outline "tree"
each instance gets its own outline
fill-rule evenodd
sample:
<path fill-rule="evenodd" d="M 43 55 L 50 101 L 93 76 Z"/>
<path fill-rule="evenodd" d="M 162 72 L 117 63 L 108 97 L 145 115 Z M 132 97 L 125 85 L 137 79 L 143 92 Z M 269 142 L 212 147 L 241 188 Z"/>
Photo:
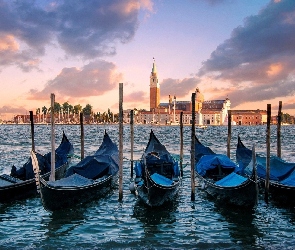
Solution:
<path fill-rule="evenodd" d="M 89 104 L 87 104 L 83 109 L 83 110 L 84 115 L 91 115 L 92 113 L 92 106 Z"/>
<path fill-rule="evenodd" d="M 54 105 L 54 113 L 59 113 L 61 109 L 61 105 L 59 103 L 55 102 Z"/>
<path fill-rule="evenodd" d="M 63 113 L 65 114 L 66 113 L 70 110 L 69 109 L 70 106 L 68 102 L 66 102 L 62 104 Z"/>
<path fill-rule="evenodd" d="M 75 114 L 77 114 L 81 112 L 82 111 L 82 107 L 79 103 L 78 105 L 75 105 L 73 109 Z"/>
<path fill-rule="evenodd" d="M 45 116 L 48 110 L 44 105 L 42 108 L 42 112 Z"/>

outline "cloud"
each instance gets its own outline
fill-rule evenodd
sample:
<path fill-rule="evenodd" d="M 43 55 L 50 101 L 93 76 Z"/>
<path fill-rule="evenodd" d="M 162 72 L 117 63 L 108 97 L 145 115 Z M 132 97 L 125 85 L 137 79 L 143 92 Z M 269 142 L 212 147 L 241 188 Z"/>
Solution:
<path fill-rule="evenodd" d="M 295 6 L 293 0 L 284 0 L 280 1 L 272 1 L 255 16 L 251 16 L 246 18 L 243 26 L 239 26 L 232 31 L 231 37 L 218 46 L 212 53 L 209 59 L 204 62 L 199 72 L 199 77 L 209 76 L 214 80 L 225 83 L 230 85 L 225 92 L 229 93 L 233 106 L 234 106 L 250 101 L 270 100 L 276 97 L 281 97 L 294 95 L 294 83 L 295 71 L 294 67 L 295 45 Z"/>
<path fill-rule="evenodd" d="M 15 65 L 22 69 L 23 71 L 27 72 L 34 68 L 37 69 L 39 65 L 40 61 L 39 59 L 34 57 L 34 53 L 30 50 L 26 50 L 20 51 L 18 42 L 14 39 L 16 38 L 11 35 L 0 35 L 0 66 L 6 66 L 14 64 Z"/>
<path fill-rule="evenodd" d="M 93 96 L 98 96 L 102 95 L 106 92 L 110 91 L 117 87 L 118 83 L 122 80 L 122 75 L 116 71 L 116 66 L 112 63 L 100 60 L 97 60 L 86 65 L 80 69 L 75 67 L 69 68 L 63 68 L 59 75 L 55 79 L 48 81 L 46 85 L 43 90 L 39 91 L 35 89 L 31 89 L 28 94 L 28 100 L 44 100 L 48 99 L 51 93 L 55 93 L 55 95 L 59 95 L 65 98 L 83 98 Z"/>
<path fill-rule="evenodd" d="M 124 102 L 128 102 L 132 103 L 137 102 L 144 102 L 148 100 L 149 100 L 149 96 L 147 96 L 147 93 L 143 91 L 136 91 L 138 92 L 133 92 L 127 95 L 126 96 L 125 94 L 123 98 Z"/>
<path fill-rule="evenodd" d="M 169 79 L 164 79 L 160 85 L 160 91 L 161 99 L 165 98 L 167 99 L 169 95 L 175 95 L 178 99 L 182 97 L 184 97 L 192 91 L 194 92 L 200 81 L 198 78 L 186 78 L 181 80 L 168 78 Z"/>
<path fill-rule="evenodd" d="M 36 55 L 43 56 L 46 52 L 46 47 L 51 45 L 58 46 L 63 49 L 67 56 L 78 56 L 85 59 L 92 59 L 108 55 L 114 55 L 116 52 L 116 45 L 119 43 L 126 43 L 132 40 L 139 24 L 138 17 L 140 9 L 151 11 L 153 7 L 152 0 L 127 0 L 123 1 L 119 0 L 97 1 L 93 0 L 85 1 L 70 1 L 66 0 L 56 1 L 38 1 L 32 0 L 20 1 L 0 0 L 0 41 L 10 36 L 19 41 L 22 45 L 18 50 L 18 54 L 10 50 L 10 53 L 6 54 L 6 60 L 2 60 L 2 65 L 11 65 L 17 57 L 16 63 L 28 71 L 29 65 L 25 67 L 30 61 L 36 61 Z"/>
<path fill-rule="evenodd" d="M 3 106 L 1 107 L 0 108 L 0 114 L 23 114 L 27 113 L 27 110 L 23 107 L 17 107 L 7 106 Z"/>

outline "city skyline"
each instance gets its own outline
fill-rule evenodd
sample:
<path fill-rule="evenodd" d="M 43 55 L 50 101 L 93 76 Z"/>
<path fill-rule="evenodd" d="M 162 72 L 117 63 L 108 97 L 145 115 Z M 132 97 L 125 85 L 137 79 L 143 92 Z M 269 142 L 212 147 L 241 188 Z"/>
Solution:
<path fill-rule="evenodd" d="M 0 82 L 2 87 L 0 102 L 0 113 L 3 118 L 12 114 L 23 114 L 31 110 L 50 105 L 50 94 L 54 92 L 56 102 L 85 105 L 90 104 L 95 112 L 102 112 L 110 109 L 114 112 L 118 111 L 119 81 L 124 83 L 123 109 L 149 109 L 149 79 L 154 58 L 156 63 L 160 87 L 161 102 L 168 102 L 168 95 L 176 96 L 178 100 L 191 100 L 191 94 L 198 87 L 206 100 L 230 98 L 232 109 L 266 109 L 268 103 L 272 104 L 273 113 L 277 109 L 279 101 L 283 102 L 283 112 L 295 115 L 294 81 L 295 71 L 294 63 L 295 41 L 295 2 L 291 0 L 236 0 L 173 0 L 169 1 L 157 0 L 110 0 L 106 2 L 94 1 L 33 1 L 29 0 L 19 1 L 0 0 L 0 56 Z"/>

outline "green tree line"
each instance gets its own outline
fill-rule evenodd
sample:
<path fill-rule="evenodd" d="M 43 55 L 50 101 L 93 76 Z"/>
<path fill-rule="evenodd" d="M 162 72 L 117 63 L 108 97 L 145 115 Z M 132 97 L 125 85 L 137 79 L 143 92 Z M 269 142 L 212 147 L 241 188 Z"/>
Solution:
<path fill-rule="evenodd" d="M 95 113 L 93 111 L 93 107 L 89 104 L 85 104 L 87 105 L 83 108 L 80 104 L 74 106 L 66 102 L 62 104 L 55 102 L 54 105 L 54 113 L 58 114 L 59 113 L 64 114 L 68 114 L 77 115 L 82 112 L 84 116 L 90 116 L 90 120 L 92 121 L 101 122 L 117 122 L 118 120 L 118 114 L 115 114 L 108 109 L 108 111 L 103 113 L 99 112 Z M 36 111 L 36 115 L 40 114 L 44 114 L 45 115 L 51 113 L 51 107 L 47 108 L 48 107 L 44 106 L 41 108 L 37 108 Z"/>
<path fill-rule="evenodd" d="M 287 113 L 282 113 L 282 121 L 280 122 L 287 124 L 294 124 L 294 117 L 290 115 Z"/>

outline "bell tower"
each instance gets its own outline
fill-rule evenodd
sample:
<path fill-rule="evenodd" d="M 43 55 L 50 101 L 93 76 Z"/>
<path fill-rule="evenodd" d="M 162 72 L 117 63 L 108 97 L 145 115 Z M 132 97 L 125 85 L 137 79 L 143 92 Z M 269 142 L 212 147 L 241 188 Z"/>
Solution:
<path fill-rule="evenodd" d="M 160 86 L 158 82 L 157 71 L 154 57 L 153 60 L 153 64 L 152 71 L 150 77 L 150 111 L 152 111 L 158 107 L 160 103 Z"/>

